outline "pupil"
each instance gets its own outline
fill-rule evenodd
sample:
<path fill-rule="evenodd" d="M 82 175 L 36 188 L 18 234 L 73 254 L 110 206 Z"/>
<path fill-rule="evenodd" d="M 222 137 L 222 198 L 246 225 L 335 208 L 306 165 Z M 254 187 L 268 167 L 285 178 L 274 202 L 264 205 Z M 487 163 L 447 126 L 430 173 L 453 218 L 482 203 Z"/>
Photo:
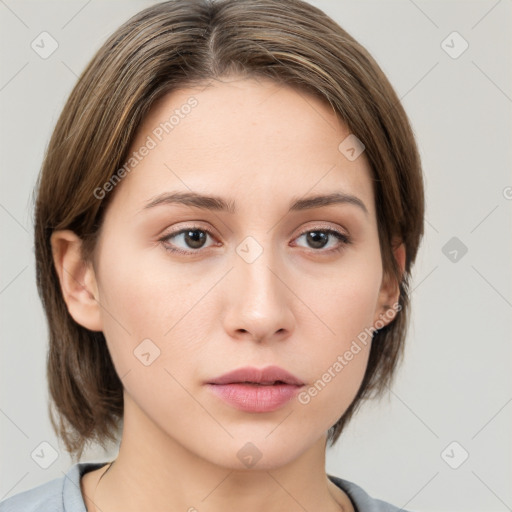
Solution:
<path fill-rule="evenodd" d="M 312 232 L 308 233 L 308 240 L 312 240 L 312 243 L 313 247 L 317 248 L 321 248 L 325 245 L 326 241 L 327 234 L 326 233 L 312 231 Z M 317 239 L 320 238 L 320 240 Z"/>
<path fill-rule="evenodd" d="M 190 247 L 195 248 L 201 248 L 201 247 L 204 243 L 205 237 L 205 233 L 201 231 L 197 230 L 190 230 L 185 233 L 185 238 L 187 239 L 187 243 Z M 191 244 L 188 240 L 192 240 Z M 190 235 L 193 234 L 192 236 Z"/>

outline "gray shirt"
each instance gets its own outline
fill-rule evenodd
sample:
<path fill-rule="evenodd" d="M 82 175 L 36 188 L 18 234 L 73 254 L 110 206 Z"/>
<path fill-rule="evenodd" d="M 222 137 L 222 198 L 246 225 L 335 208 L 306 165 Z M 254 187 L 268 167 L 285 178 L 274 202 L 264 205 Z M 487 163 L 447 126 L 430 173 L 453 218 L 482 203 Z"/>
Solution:
<path fill-rule="evenodd" d="M 50 481 L 28 490 L 12 496 L 0 502 L 0 512 L 87 512 L 81 492 L 80 479 L 86 473 L 104 466 L 106 462 L 84 462 L 73 465 L 64 476 Z M 346 492 L 350 499 L 356 512 L 408 512 L 383 501 L 372 498 L 360 487 L 351 482 L 328 474 L 328 477 L 333 483 Z"/>

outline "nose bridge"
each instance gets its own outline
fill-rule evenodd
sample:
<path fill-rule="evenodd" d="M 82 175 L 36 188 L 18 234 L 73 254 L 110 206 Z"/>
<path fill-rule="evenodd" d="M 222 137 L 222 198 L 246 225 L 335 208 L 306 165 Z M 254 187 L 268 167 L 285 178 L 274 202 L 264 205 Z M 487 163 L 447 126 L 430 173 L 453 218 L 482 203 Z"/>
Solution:
<path fill-rule="evenodd" d="M 270 336 L 283 329 L 290 329 L 292 315 L 288 301 L 290 298 L 286 291 L 285 278 L 279 275 L 281 266 L 278 251 L 271 247 L 272 236 L 248 236 L 235 248 L 234 263 L 234 268 L 231 274 L 231 284 L 227 293 L 230 294 L 228 301 L 227 328 L 232 331 L 247 331 L 255 338 L 260 339 Z"/>
<path fill-rule="evenodd" d="M 282 284 L 276 275 L 278 266 L 279 268 L 277 251 L 272 246 L 272 237 L 268 234 L 264 237 L 258 234 L 258 238 L 251 235 L 247 236 L 236 248 L 237 256 L 235 260 L 235 277 L 241 280 L 237 287 L 242 297 L 246 296 L 259 304 L 260 307 L 264 307 L 266 303 L 276 300 L 281 295 L 281 291 Z"/>

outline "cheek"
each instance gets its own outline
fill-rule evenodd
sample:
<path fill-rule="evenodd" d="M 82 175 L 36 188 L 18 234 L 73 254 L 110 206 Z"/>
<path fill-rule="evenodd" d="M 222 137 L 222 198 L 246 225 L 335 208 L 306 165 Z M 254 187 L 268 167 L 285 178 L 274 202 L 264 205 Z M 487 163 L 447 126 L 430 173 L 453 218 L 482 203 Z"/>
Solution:
<path fill-rule="evenodd" d="M 325 322 L 334 332 L 321 337 L 316 334 L 314 346 L 310 344 L 303 354 L 303 358 L 308 361 L 308 365 L 311 370 L 307 385 L 297 398 L 299 403 L 305 406 L 307 418 L 314 418 L 323 429 L 328 429 L 342 416 L 354 399 L 360 386 L 365 373 L 371 346 L 371 331 L 367 330 L 371 322 L 376 295 L 374 291 L 346 287 L 343 291 L 330 294 L 329 306 L 323 309 Z"/>
<path fill-rule="evenodd" d="M 147 416 L 157 418 L 163 425 L 176 420 L 174 411 L 179 410 L 185 413 L 180 421 L 184 430 L 193 426 L 189 423 L 192 413 L 197 417 L 202 411 L 181 385 L 186 383 L 191 361 L 196 361 L 201 347 L 197 340 L 197 327 L 191 328 L 190 318 L 187 314 L 207 291 L 206 285 L 199 290 L 193 289 L 191 280 L 177 267 L 152 265 L 140 257 L 122 256 L 112 243 L 110 251 L 106 246 L 100 276 L 100 297 L 103 308 L 103 330 L 115 369 L 122 381 L 125 391 Z"/>
<path fill-rule="evenodd" d="M 155 247 L 144 256 L 137 248 L 120 251 L 121 244 L 112 243 L 103 248 L 102 263 L 99 275 L 99 284 L 100 302 L 102 307 L 103 329 L 116 370 L 120 376 L 135 368 L 140 369 L 140 354 L 151 354 L 143 358 L 155 361 L 155 365 L 170 368 L 186 368 L 185 359 L 193 357 L 201 350 L 199 340 L 207 337 L 205 333 L 200 333 L 201 329 L 207 330 L 211 322 L 204 318 L 205 312 L 201 307 L 200 299 L 207 294 L 212 282 L 212 276 L 201 278 L 197 273 L 185 272 L 180 265 L 170 265 L 162 255 L 161 248 Z M 177 339 L 180 343 L 170 343 Z M 204 315 L 201 320 L 197 315 Z"/>
<path fill-rule="evenodd" d="M 378 245 L 363 252 L 363 250 L 350 252 L 331 268 L 329 273 L 318 278 L 312 277 L 299 290 L 301 297 L 311 310 L 315 312 L 320 320 L 322 336 L 328 352 L 343 350 L 366 328 L 372 326 L 378 301 L 382 278 L 382 269 Z"/>
<path fill-rule="evenodd" d="M 359 254 L 345 259 L 338 273 L 333 273 L 329 280 L 322 280 L 320 290 L 305 296 L 312 310 L 320 312 L 321 324 L 314 329 L 316 333 L 323 332 L 323 335 L 309 333 L 305 336 L 315 340 L 314 350 L 306 346 L 302 357 L 307 359 L 314 375 L 303 393 L 298 397 L 298 401 L 310 409 L 310 417 L 325 417 L 329 426 L 335 423 L 352 402 L 359 388 L 365 373 L 371 346 L 372 326 L 382 278 L 379 248 L 373 253 L 367 253 L 365 257 Z"/>
<path fill-rule="evenodd" d="M 333 286 L 329 295 L 329 310 L 337 340 L 343 344 L 356 337 L 362 331 L 372 325 L 380 288 L 380 275 L 375 271 L 368 270 L 364 272 L 354 272 L 340 280 L 338 286 Z"/>

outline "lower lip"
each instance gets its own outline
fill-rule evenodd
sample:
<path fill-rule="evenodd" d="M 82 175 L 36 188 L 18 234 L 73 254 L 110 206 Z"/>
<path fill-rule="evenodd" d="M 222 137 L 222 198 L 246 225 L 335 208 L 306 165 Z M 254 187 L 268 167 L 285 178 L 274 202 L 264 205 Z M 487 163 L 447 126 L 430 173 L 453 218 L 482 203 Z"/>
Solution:
<path fill-rule="evenodd" d="M 284 384 L 266 385 L 256 385 L 241 383 L 217 385 L 219 384 L 208 384 L 207 387 L 214 393 L 228 403 L 238 409 L 248 412 L 271 412 L 277 410 L 291 400 L 302 386 Z"/>

